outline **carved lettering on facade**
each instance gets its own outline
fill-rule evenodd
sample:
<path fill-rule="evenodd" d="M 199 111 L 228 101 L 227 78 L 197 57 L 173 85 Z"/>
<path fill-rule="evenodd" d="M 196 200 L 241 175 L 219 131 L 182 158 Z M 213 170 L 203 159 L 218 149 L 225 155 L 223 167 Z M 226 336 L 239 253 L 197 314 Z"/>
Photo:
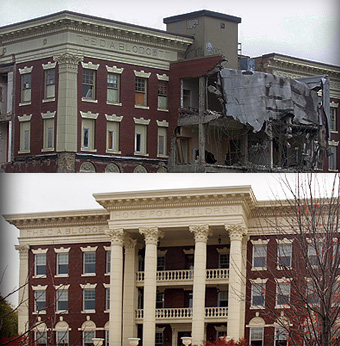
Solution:
<path fill-rule="evenodd" d="M 137 219 L 158 218 L 162 218 L 199 216 L 226 215 L 237 212 L 237 207 L 227 206 L 222 207 L 206 207 L 188 208 L 166 209 L 143 210 L 125 211 L 117 211 L 113 212 L 112 218 L 116 220 L 119 219 Z"/>
<path fill-rule="evenodd" d="M 122 52 L 134 55 L 140 55 L 147 56 L 155 58 L 166 59 L 171 56 L 171 52 L 162 49 L 154 48 L 138 44 L 136 44 L 101 38 L 85 36 L 85 35 L 78 34 L 76 37 L 77 43 L 81 45 L 108 49 L 112 51 Z"/>
<path fill-rule="evenodd" d="M 103 229 L 95 226 L 91 227 L 92 226 L 86 226 L 82 227 L 74 227 L 58 228 L 38 229 L 26 230 L 28 238 L 29 237 L 37 237 L 58 236 L 82 235 L 87 235 L 103 233 Z"/>

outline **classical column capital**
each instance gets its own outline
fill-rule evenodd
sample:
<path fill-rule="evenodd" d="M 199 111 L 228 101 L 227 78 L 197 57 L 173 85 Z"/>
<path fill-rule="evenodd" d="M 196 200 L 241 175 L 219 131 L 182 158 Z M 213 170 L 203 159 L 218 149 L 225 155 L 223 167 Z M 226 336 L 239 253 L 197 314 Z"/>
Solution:
<path fill-rule="evenodd" d="M 27 256 L 28 258 L 29 247 L 30 249 L 29 245 L 25 244 L 26 245 L 15 245 L 15 248 L 18 252 L 19 250 L 19 256 L 22 257 Z"/>
<path fill-rule="evenodd" d="M 192 225 L 190 226 L 189 227 L 189 231 L 193 233 L 195 238 L 195 242 L 199 242 L 199 241 L 203 242 L 207 242 L 208 237 L 211 235 L 211 232 L 209 228 L 209 225 Z"/>
<path fill-rule="evenodd" d="M 125 236 L 124 239 L 124 245 L 125 249 L 133 250 L 135 247 L 137 243 L 137 240 L 132 238 L 128 236 Z"/>
<path fill-rule="evenodd" d="M 162 232 L 157 228 L 159 227 L 141 227 L 143 228 L 139 228 L 139 233 L 143 235 L 144 235 L 146 245 L 147 244 L 154 244 L 156 245 L 158 241 L 158 239 L 163 237 L 163 232 Z"/>
<path fill-rule="evenodd" d="M 109 236 L 111 241 L 111 244 L 122 245 L 123 245 L 124 237 L 124 232 L 123 228 L 117 228 L 113 229 L 105 230 L 105 234 Z"/>
<path fill-rule="evenodd" d="M 230 234 L 229 235 L 231 241 L 236 240 L 242 240 L 243 236 L 245 236 L 247 233 L 247 228 L 244 223 L 241 223 L 237 224 L 230 224 L 232 225 L 226 224 L 225 227 L 226 231 Z"/>
<path fill-rule="evenodd" d="M 60 72 L 69 71 L 77 72 L 78 64 L 79 62 L 83 61 L 83 57 L 82 56 L 78 56 L 67 52 L 64 52 L 54 57 L 53 59 L 58 63 Z"/>

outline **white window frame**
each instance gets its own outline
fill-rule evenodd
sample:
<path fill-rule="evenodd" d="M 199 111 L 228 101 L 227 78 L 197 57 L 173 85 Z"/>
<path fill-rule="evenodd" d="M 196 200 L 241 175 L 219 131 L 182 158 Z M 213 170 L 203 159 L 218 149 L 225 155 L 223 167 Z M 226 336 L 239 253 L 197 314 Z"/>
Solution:
<path fill-rule="evenodd" d="M 147 134 L 148 126 L 150 122 L 150 118 L 149 120 L 145 120 L 144 118 L 134 118 L 135 126 L 135 138 L 134 151 L 134 155 L 143 156 L 149 156 L 149 154 L 147 154 Z"/>
<path fill-rule="evenodd" d="M 157 110 L 160 111 L 168 111 L 168 82 L 169 78 L 165 75 L 160 76 L 160 75 L 157 74 L 158 82 L 158 97 Z"/>
<path fill-rule="evenodd" d="M 107 76 L 107 99 L 106 103 L 109 105 L 122 106 L 121 99 L 121 76 L 124 70 L 124 68 L 118 68 L 117 66 L 113 66 L 111 67 L 107 65 L 106 64 Z M 110 74 L 115 75 L 117 78 L 117 88 L 114 90 L 117 90 L 118 98 L 118 100 L 114 102 L 108 100 L 108 93 L 111 88 L 108 85 L 108 78 Z"/>
<path fill-rule="evenodd" d="M 17 116 L 20 124 L 20 145 L 19 154 L 21 154 L 30 153 L 31 147 L 31 124 L 32 114 L 28 115 L 25 114 L 21 116 Z"/>
<path fill-rule="evenodd" d="M 157 143 L 157 157 L 163 158 L 167 158 L 168 157 L 167 152 L 168 154 L 167 141 L 167 135 L 169 123 L 168 122 L 164 120 L 162 121 L 156 120 L 158 126 Z"/>
<path fill-rule="evenodd" d="M 270 240 L 264 240 L 258 239 L 260 240 L 251 240 L 252 245 L 253 243 L 252 256 L 252 269 L 250 270 L 267 270 L 267 245 L 269 241 Z M 256 259 L 258 259 L 259 258 L 264 258 L 264 265 L 262 266 L 255 265 L 256 263 Z M 260 255 L 262 254 L 263 256 L 257 256 L 258 252 Z M 258 250 L 261 249 L 263 250 L 263 253 Z"/>
<path fill-rule="evenodd" d="M 105 311 L 109 311 L 110 309 L 110 287 L 105 287 Z"/>
<path fill-rule="evenodd" d="M 83 255 L 83 275 L 89 276 L 90 275 L 96 275 L 96 251 L 93 251 L 89 252 L 84 252 Z M 90 269 L 86 266 L 93 266 L 94 264 L 94 271 L 88 270 Z M 89 261 L 92 259 L 93 260 L 94 257 L 94 261 Z"/>
<path fill-rule="evenodd" d="M 83 291 L 83 311 L 86 312 L 95 312 L 96 298 L 96 292 L 95 288 L 91 288 L 84 288 Z M 92 309 L 93 308 L 86 309 L 86 306 L 87 302 L 94 302 L 94 308 Z M 90 293 L 90 297 L 89 295 Z"/>
<path fill-rule="evenodd" d="M 47 302 L 46 298 L 47 300 L 46 288 L 37 288 L 39 289 L 34 289 L 34 313 L 39 314 L 46 314 Z M 39 302 L 44 302 L 44 308 L 40 309 L 39 304 Z"/>
<path fill-rule="evenodd" d="M 35 274 L 34 276 L 37 277 L 46 277 L 47 275 L 47 257 L 46 253 L 39 253 L 34 255 Z M 45 267 L 45 270 L 43 274 L 39 274 L 38 271 L 38 267 Z M 40 261 L 43 260 L 42 262 Z M 40 262 L 42 263 L 37 263 Z"/>
<path fill-rule="evenodd" d="M 105 251 L 105 274 L 109 275 L 111 271 L 111 247 L 104 247 Z"/>
<path fill-rule="evenodd" d="M 119 150 L 120 144 L 120 124 L 123 118 L 123 116 L 118 116 L 114 114 L 110 115 L 106 114 L 105 115 L 107 121 L 106 136 L 106 153 L 117 154 L 121 154 L 121 151 Z M 110 132 L 112 132 L 112 136 L 110 138 Z"/>
<path fill-rule="evenodd" d="M 69 344 L 69 331 L 67 330 L 57 330 L 56 333 L 56 342 L 57 346 L 68 346 Z M 66 341 L 66 343 L 65 343 L 61 341 Z"/>
<path fill-rule="evenodd" d="M 96 152 L 95 145 L 96 122 L 96 121 L 99 115 L 99 113 L 92 113 L 91 111 L 85 112 L 80 111 L 81 116 L 82 120 L 81 137 L 81 151 L 94 152 Z M 85 132 L 87 132 L 87 145 L 85 142 Z"/>
<path fill-rule="evenodd" d="M 92 339 L 96 337 L 96 331 L 94 330 L 83 330 L 82 334 L 83 346 L 89 345 L 89 342 L 85 343 L 85 339 L 87 335 L 89 335 L 91 336 L 87 339 L 90 340 L 91 340 L 91 346 L 93 345 L 92 340 Z"/>
<path fill-rule="evenodd" d="M 224 289 L 218 291 L 218 306 L 221 307 L 228 307 L 228 294 L 229 294 L 228 290 Z"/>
<path fill-rule="evenodd" d="M 86 63 L 82 62 L 81 61 L 82 68 L 83 66 L 82 83 L 82 101 L 89 102 L 97 103 L 98 101 L 96 98 L 97 94 L 96 85 L 97 71 L 100 65 L 98 64 L 94 64 L 91 62 Z M 92 74 L 92 83 L 90 83 L 86 81 L 84 81 L 84 77 L 86 73 Z M 84 85 L 91 86 L 88 90 L 92 90 L 91 91 L 91 95 L 88 95 L 89 92 L 87 91 L 87 93 L 84 97 Z"/>
<path fill-rule="evenodd" d="M 264 328 L 262 327 L 251 327 L 250 330 L 250 345 L 252 345 L 252 342 L 255 341 L 262 341 L 262 345 L 261 346 L 265 345 L 264 344 Z M 257 339 L 253 339 L 253 333 L 255 330 L 260 331 L 261 329 L 262 339 L 263 340 Z"/>
<path fill-rule="evenodd" d="M 41 116 L 43 120 L 43 149 L 40 151 L 45 152 L 50 151 L 54 151 L 55 141 L 55 116 L 56 112 L 51 112 L 49 111 L 45 113 L 41 113 Z"/>
<path fill-rule="evenodd" d="M 254 280 L 251 279 L 250 281 L 251 285 L 251 304 L 250 309 L 263 309 L 265 308 L 266 300 L 266 283 L 268 279 L 262 279 L 258 278 Z M 254 297 L 261 297 L 259 296 L 263 296 L 263 304 L 259 305 L 257 305 L 253 304 L 254 300 Z M 255 295 L 255 293 L 259 293 L 262 292 L 264 293 L 260 295 L 258 294 Z"/>
<path fill-rule="evenodd" d="M 69 306 L 69 299 L 68 288 L 60 287 L 59 286 L 56 290 L 56 312 L 59 313 L 61 312 L 64 313 L 68 312 Z M 67 308 L 65 309 L 61 309 L 59 303 L 61 302 L 67 302 Z"/>
<path fill-rule="evenodd" d="M 328 170 L 333 172 L 337 172 L 339 168 L 338 157 L 338 143 L 340 142 L 333 141 L 329 141 L 329 148 L 330 154 L 328 158 Z"/>
<path fill-rule="evenodd" d="M 276 279 L 276 296 L 275 300 L 276 304 L 275 308 L 289 308 L 290 306 L 291 288 L 291 284 L 290 280 L 281 279 Z M 287 297 L 288 304 L 279 304 L 279 300 L 278 302 L 280 296 Z"/>
<path fill-rule="evenodd" d="M 292 267 L 292 244 L 290 243 L 278 243 L 277 254 L 277 268 L 278 270 L 283 269 L 291 269 Z M 285 257 L 289 258 L 289 265 L 282 265 L 282 263 L 279 259 L 283 257 Z"/>
<path fill-rule="evenodd" d="M 286 341 L 286 346 L 288 345 L 289 332 L 283 327 L 279 326 L 276 326 L 274 330 L 274 346 L 279 346 L 277 343 L 277 341 Z"/>
<path fill-rule="evenodd" d="M 32 95 L 32 74 L 33 66 L 29 67 L 25 66 L 23 69 L 19 69 L 19 72 L 21 76 L 21 96 L 19 106 L 31 105 Z M 25 80 L 29 75 L 29 81 L 25 82 Z M 26 86 L 23 84 L 27 84 Z"/>
<path fill-rule="evenodd" d="M 34 338 L 35 344 L 37 346 L 43 346 L 41 345 L 47 346 L 47 331 L 45 330 L 41 331 L 39 330 L 35 330 L 34 334 Z M 39 342 L 41 341 L 46 341 L 44 342 Z"/>

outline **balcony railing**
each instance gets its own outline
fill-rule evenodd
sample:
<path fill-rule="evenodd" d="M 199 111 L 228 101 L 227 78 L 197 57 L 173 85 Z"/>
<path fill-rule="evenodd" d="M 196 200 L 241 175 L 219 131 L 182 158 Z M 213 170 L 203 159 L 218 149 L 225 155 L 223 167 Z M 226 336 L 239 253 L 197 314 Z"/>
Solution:
<path fill-rule="evenodd" d="M 188 281 L 193 280 L 194 274 L 194 270 L 166 270 L 162 271 L 156 271 L 156 281 L 161 282 Z M 206 280 L 221 280 L 229 278 L 229 269 L 206 269 Z M 136 279 L 138 283 L 144 282 L 144 272 L 139 270 L 136 274 Z"/>
<path fill-rule="evenodd" d="M 155 309 L 155 316 L 156 320 L 164 319 L 168 320 L 177 319 L 192 319 L 192 308 L 164 308 L 162 309 Z M 205 307 L 205 318 L 209 319 L 224 318 L 228 318 L 228 307 Z M 139 308 L 136 312 L 136 319 L 143 319 L 144 315 L 144 310 Z"/>

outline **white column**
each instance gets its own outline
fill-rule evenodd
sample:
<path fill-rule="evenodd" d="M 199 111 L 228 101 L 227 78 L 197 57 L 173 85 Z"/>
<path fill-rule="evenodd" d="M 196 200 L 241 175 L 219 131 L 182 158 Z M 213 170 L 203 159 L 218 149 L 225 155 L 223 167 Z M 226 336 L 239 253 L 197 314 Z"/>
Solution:
<path fill-rule="evenodd" d="M 194 269 L 193 292 L 193 305 L 192 328 L 192 345 L 200 345 L 204 339 L 205 335 L 205 322 L 204 324 L 205 316 L 205 302 L 206 280 L 206 260 L 207 256 L 206 252 L 207 246 L 207 241 L 209 234 L 209 225 L 201 225 L 197 226 L 190 226 L 189 228 L 192 233 L 194 233 L 195 241 Z"/>
<path fill-rule="evenodd" d="M 77 122 L 78 118 L 77 95 L 77 85 L 78 63 L 83 60 L 83 58 L 69 53 L 63 53 L 53 58 L 58 64 L 59 69 L 58 90 L 57 121 L 57 130 L 56 147 L 58 152 L 77 152 Z"/>
<path fill-rule="evenodd" d="M 26 332 L 28 328 L 29 316 L 29 289 L 30 287 L 28 283 L 28 276 L 29 272 L 28 270 L 29 266 L 28 262 L 29 254 L 29 245 L 16 245 L 15 247 L 19 252 L 20 265 L 19 268 L 19 287 L 21 287 L 19 291 L 18 310 L 18 334 L 20 335 Z"/>
<path fill-rule="evenodd" d="M 104 232 L 110 237 L 111 243 L 111 258 L 110 281 L 110 312 L 109 335 L 109 340 L 110 346 L 121 346 L 122 336 L 122 302 L 123 280 L 123 241 L 124 233 L 122 228 L 115 229 L 111 229 Z"/>
<path fill-rule="evenodd" d="M 144 285 L 144 307 L 143 330 L 143 346 L 150 346 L 155 344 L 155 333 L 156 329 L 155 322 L 156 294 L 157 287 L 156 286 L 157 255 L 157 245 L 158 239 L 161 235 L 157 227 L 150 227 L 148 228 L 140 228 L 139 232 L 144 235 L 145 239 L 145 252 Z"/>
<path fill-rule="evenodd" d="M 128 338 L 137 338 L 137 327 L 135 321 L 135 313 L 137 306 L 137 298 L 136 275 L 137 267 L 136 244 L 136 240 L 129 237 L 125 237 L 124 242 L 125 253 L 124 260 L 124 276 L 123 311 L 123 346 L 129 346 L 130 344 Z"/>
<path fill-rule="evenodd" d="M 244 336 L 244 329 L 242 321 L 242 315 L 243 317 L 242 309 L 245 309 L 244 289 L 242 283 L 244 276 L 243 266 L 245 265 L 245 261 L 242 260 L 242 240 L 247 231 L 245 226 L 240 224 L 234 225 L 225 225 L 225 229 L 229 232 L 230 242 L 230 257 L 229 280 L 228 313 L 228 325 L 227 330 L 229 336 L 236 340 Z"/>

